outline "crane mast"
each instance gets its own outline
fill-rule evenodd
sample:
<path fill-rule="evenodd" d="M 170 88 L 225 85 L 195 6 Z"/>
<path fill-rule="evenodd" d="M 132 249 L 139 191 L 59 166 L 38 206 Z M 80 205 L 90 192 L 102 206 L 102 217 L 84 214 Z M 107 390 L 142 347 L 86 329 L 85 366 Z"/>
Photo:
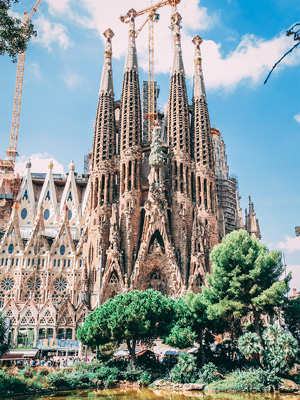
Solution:
<path fill-rule="evenodd" d="M 155 91 L 154 68 L 154 23 L 159 21 L 159 14 L 156 13 L 157 10 L 162 7 L 167 5 L 171 5 L 172 9 L 172 15 L 176 12 L 177 6 L 181 0 L 163 0 L 155 4 L 136 13 L 136 17 L 148 13 L 148 17 L 144 22 L 139 29 L 136 30 L 136 38 L 139 33 L 148 22 L 148 113 L 146 114 L 146 118 L 148 121 L 148 136 L 149 142 L 151 137 L 151 133 L 156 120 L 157 120 L 157 115 L 155 107 Z M 129 23 L 129 15 L 128 13 L 125 15 L 120 17 L 121 22 Z"/>
<path fill-rule="evenodd" d="M 23 85 L 23 81 L 25 61 L 25 51 L 18 54 L 17 71 L 15 91 L 13 111 L 11 131 L 9 148 L 6 152 L 8 159 L 4 160 L 0 160 L 0 169 L 4 169 L 12 173 L 14 172 L 15 163 L 15 159 L 18 154 L 17 151 L 17 144 L 19 125 L 21 102 Z M 30 12 L 25 11 L 23 21 L 22 23 L 25 28 L 31 21 L 33 16 L 43 1 L 44 0 L 38 0 Z"/>

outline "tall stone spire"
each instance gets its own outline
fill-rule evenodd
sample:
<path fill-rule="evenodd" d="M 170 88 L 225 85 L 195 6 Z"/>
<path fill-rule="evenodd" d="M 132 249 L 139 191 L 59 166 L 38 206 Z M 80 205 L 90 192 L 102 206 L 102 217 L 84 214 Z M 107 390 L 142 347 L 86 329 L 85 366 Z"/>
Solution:
<path fill-rule="evenodd" d="M 191 165 L 190 142 L 190 128 L 189 109 L 181 47 L 180 24 L 182 18 L 177 11 L 171 16 L 171 26 L 174 44 L 174 53 L 173 64 L 171 72 L 168 111 L 168 128 L 169 156 L 171 167 L 171 191 L 170 195 L 171 199 L 171 224 L 178 233 L 174 238 L 174 243 L 177 261 L 181 272 L 185 288 L 187 287 L 190 258 L 191 239 L 192 231 L 192 206 L 191 193 L 192 189 L 191 184 Z"/>
<path fill-rule="evenodd" d="M 168 120 L 168 131 L 170 150 L 172 154 L 175 150 L 185 155 L 190 155 L 190 136 L 189 109 L 186 86 L 184 69 L 182 57 L 180 28 L 181 29 L 180 23 L 182 18 L 178 12 L 172 15 L 172 26 L 174 45 L 174 53 L 173 64 L 171 73 L 169 97 Z"/>
<path fill-rule="evenodd" d="M 218 227 L 217 214 L 218 210 L 216 192 L 216 184 L 214 166 L 213 149 L 211 135 L 211 130 L 204 83 L 200 47 L 202 40 L 198 35 L 193 38 L 193 43 L 195 46 L 194 65 L 195 63 L 193 97 L 192 128 L 192 156 L 195 160 L 195 179 L 193 176 L 193 186 L 195 189 L 195 199 L 198 221 L 204 228 L 206 238 L 204 248 L 204 257 L 205 261 L 204 266 L 205 272 L 209 272 L 209 268 L 208 255 L 214 245 L 218 243 Z"/>
<path fill-rule="evenodd" d="M 88 226 L 88 239 L 84 246 L 84 257 L 87 261 L 87 267 L 89 272 L 89 276 L 95 276 L 91 288 L 91 306 L 97 303 L 100 281 L 99 274 L 94 274 L 101 262 L 104 267 L 106 260 L 106 254 L 109 244 L 109 224 L 111 213 L 111 206 L 113 202 L 114 179 L 115 177 L 114 167 L 115 143 L 114 92 L 111 62 L 112 54 L 112 39 L 114 35 L 112 29 L 107 29 L 104 33 L 106 40 L 104 55 L 105 56 L 100 87 L 95 125 L 94 133 L 92 165 L 90 180 L 91 184 L 90 210 L 90 214 Z"/>
<path fill-rule="evenodd" d="M 245 212 L 245 223 L 247 232 L 253 237 L 254 237 L 258 240 L 262 239 L 261 238 L 260 230 L 258 220 L 256 217 L 256 214 L 254 210 L 254 205 L 252 201 L 251 202 L 251 198 L 249 195 L 249 210 L 248 214 L 246 209 Z"/>
<path fill-rule="evenodd" d="M 115 152 L 115 140 L 114 105 L 114 97 L 113 82 L 111 61 L 112 53 L 112 47 L 111 40 L 114 35 L 112 29 L 108 29 L 103 33 L 107 40 L 105 48 L 105 59 L 103 68 L 99 94 L 98 105 L 95 125 L 93 149 L 93 172 L 97 171 L 102 165 L 103 162 L 107 160 L 111 160 Z"/>
<path fill-rule="evenodd" d="M 139 232 L 140 228 L 141 210 L 140 212 L 141 198 L 141 136 L 142 132 L 141 113 L 141 105 L 137 56 L 135 40 L 136 33 L 135 28 L 135 23 L 136 11 L 132 9 L 127 13 L 130 19 L 129 26 L 129 42 L 125 65 L 122 92 L 121 96 L 120 119 L 120 207 L 120 229 L 122 246 L 124 247 L 124 272 L 130 278 L 135 261 L 134 256 L 137 252 L 139 245 L 139 235 L 133 234 L 133 231 Z"/>

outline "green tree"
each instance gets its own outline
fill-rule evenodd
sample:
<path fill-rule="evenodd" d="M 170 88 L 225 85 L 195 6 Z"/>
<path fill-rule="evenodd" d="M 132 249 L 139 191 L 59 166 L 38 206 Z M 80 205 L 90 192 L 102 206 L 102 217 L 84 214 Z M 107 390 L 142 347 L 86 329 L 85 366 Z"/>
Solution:
<path fill-rule="evenodd" d="M 0 357 L 8 351 L 10 347 L 9 333 L 9 329 L 5 322 L 5 318 L 1 312 L 0 315 Z"/>
<path fill-rule="evenodd" d="M 9 14 L 12 4 L 16 4 L 20 0 L 0 0 L 0 55 L 4 55 L 6 52 L 12 59 L 15 63 L 18 54 L 26 50 L 27 44 L 32 35 L 36 35 L 36 33 L 33 29 L 33 24 L 29 23 L 26 27 L 23 26 L 21 20 L 10 15 Z"/>
<path fill-rule="evenodd" d="M 133 363 L 137 362 L 136 361 L 135 349 L 137 340 L 145 339 L 157 336 L 163 336 L 168 334 L 171 326 L 174 314 L 174 300 L 164 296 L 159 292 L 150 289 L 145 291 L 140 291 L 134 290 L 127 293 L 122 293 L 107 301 L 87 317 L 83 326 L 78 328 L 77 335 L 78 339 L 85 344 L 91 346 L 96 346 L 103 345 L 110 342 L 120 343 L 125 340 Z"/>
<path fill-rule="evenodd" d="M 285 322 L 289 330 L 298 341 L 300 341 L 300 297 L 299 297 L 295 299 L 290 299 L 286 301 L 286 303 L 283 308 Z"/>
<path fill-rule="evenodd" d="M 238 342 L 240 350 L 246 357 L 258 359 L 261 365 L 262 366 L 275 373 L 279 373 L 283 374 L 287 372 L 294 359 L 296 356 L 298 349 L 298 341 L 290 334 L 286 333 L 282 327 L 274 324 L 269 326 L 263 331 L 261 343 L 258 334 L 249 332 L 240 337 Z"/>
<path fill-rule="evenodd" d="M 207 306 L 207 315 L 209 320 L 224 320 L 229 327 L 241 329 L 241 317 L 252 315 L 255 332 L 261 337 L 260 325 L 263 315 L 275 316 L 279 308 L 284 302 L 284 296 L 288 288 L 289 275 L 286 280 L 279 280 L 284 268 L 281 262 L 281 252 L 268 251 L 267 247 L 252 237 L 244 230 L 234 231 L 226 236 L 219 245 L 215 246 L 210 257 L 213 264 L 213 274 L 207 275 L 208 287 L 203 287 L 203 299 Z"/>

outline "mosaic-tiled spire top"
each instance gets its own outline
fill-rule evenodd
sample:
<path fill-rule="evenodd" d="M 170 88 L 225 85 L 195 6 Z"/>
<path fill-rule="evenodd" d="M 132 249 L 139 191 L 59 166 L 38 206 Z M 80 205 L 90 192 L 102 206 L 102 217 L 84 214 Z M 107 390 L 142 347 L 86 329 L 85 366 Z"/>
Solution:
<path fill-rule="evenodd" d="M 135 40 L 136 36 L 135 25 L 135 18 L 137 14 L 135 10 L 131 9 L 128 13 L 130 17 L 129 26 L 129 41 L 126 58 L 125 66 L 124 71 L 129 70 L 134 70 L 138 71 L 138 66 L 137 53 Z"/>
<path fill-rule="evenodd" d="M 195 66 L 194 81 L 193 96 L 194 100 L 197 99 L 202 98 L 206 100 L 206 96 L 202 67 L 202 62 L 200 46 L 202 42 L 202 38 L 198 35 L 197 35 L 193 38 L 193 42 L 195 46 L 195 51 L 194 62 Z"/>
<path fill-rule="evenodd" d="M 129 28 L 129 42 L 124 71 L 124 75 L 121 99 L 120 122 L 120 154 L 122 154 L 125 150 L 134 146 L 140 146 L 141 140 L 141 111 L 139 79 L 137 57 L 135 41 L 135 21 L 136 11 L 132 9 L 127 13 L 130 17 Z"/>
<path fill-rule="evenodd" d="M 195 158 L 196 164 L 202 168 L 205 167 L 205 169 L 213 170 L 214 166 L 210 121 L 205 90 L 202 67 L 200 48 L 202 41 L 201 37 L 197 35 L 192 39 L 195 46 L 195 56 L 194 58 L 195 66 L 193 100 L 193 110 L 192 133 L 192 140 L 195 144 L 192 146 L 193 152 L 192 156 Z"/>
<path fill-rule="evenodd" d="M 114 98 L 113 81 L 111 61 L 112 55 L 112 44 L 111 42 L 114 35 L 112 29 L 108 29 L 103 33 L 107 40 L 104 53 L 105 58 L 104 63 L 99 94 L 98 105 L 95 125 L 93 147 L 93 171 L 97 171 L 101 166 L 103 161 L 112 159 L 115 151 L 115 137 L 114 130 L 115 132 L 114 111 Z"/>
<path fill-rule="evenodd" d="M 182 55 L 180 39 L 180 33 L 181 25 L 180 27 L 181 17 L 177 11 L 172 17 L 172 26 L 174 45 L 174 55 L 170 81 L 170 83 L 168 117 L 168 133 L 169 145 L 172 152 L 176 151 L 185 154 L 190 155 L 190 132 L 189 109 L 187 93 Z"/>
<path fill-rule="evenodd" d="M 174 45 L 174 56 L 172 70 L 171 74 L 182 72 L 184 73 L 184 68 L 182 55 L 181 42 L 181 37 L 180 30 L 181 28 L 180 23 L 182 19 L 181 15 L 177 12 L 173 14 L 171 20 L 173 33 Z"/>
<path fill-rule="evenodd" d="M 102 74 L 102 76 L 100 88 L 100 93 L 104 92 L 113 93 L 113 83 L 112 66 L 111 62 L 112 54 L 112 45 L 111 40 L 114 36 L 114 32 L 110 29 L 106 29 L 108 30 L 105 30 L 104 35 L 106 38 L 106 44 L 104 53 L 105 57 Z"/>

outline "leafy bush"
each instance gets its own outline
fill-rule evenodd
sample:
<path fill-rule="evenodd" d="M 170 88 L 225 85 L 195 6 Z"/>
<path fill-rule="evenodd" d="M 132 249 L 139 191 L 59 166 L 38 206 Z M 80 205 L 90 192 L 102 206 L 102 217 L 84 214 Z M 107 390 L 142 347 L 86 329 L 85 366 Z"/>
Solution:
<path fill-rule="evenodd" d="M 68 388 L 70 387 L 68 379 L 66 374 L 62 371 L 54 371 L 50 373 L 49 373 L 47 377 L 50 385 L 56 388 Z"/>
<path fill-rule="evenodd" d="M 140 380 L 141 376 L 143 373 L 144 372 L 142 368 L 133 364 L 128 364 L 127 368 L 126 369 L 122 374 L 125 380 L 135 382 Z"/>
<path fill-rule="evenodd" d="M 253 358 L 260 354 L 262 350 L 259 337 L 256 333 L 248 332 L 239 338 L 238 343 L 240 351 L 247 357 L 252 359 Z"/>
<path fill-rule="evenodd" d="M 217 367 L 211 362 L 209 362 L 202 367 L 199 375 L 199 379 L 202 383 L 206 383 L 208 384 L 216 380 L 217 380 L 216 374 L 218 371 L 217 372 Z"/>
<path fill-rule="evenodd" d="M 293 360 L 296 356 L 298 351 L 298 342 L 292 335 L 285 332 L 283 328 L 277 325 L 270 325 L 263 333 L 263 338 L 265 346 L 263 353 L 263 363 L 269 367 L 269 369 L 273 370 L 277 373 L 283 374 L 289 371 L 289 367 Z"/>
<path fill-rule="evenodd" d="M 280 380 L 274 373 L 275 372 L 264 371 L 260 369 L 242 371 L 238 370 L 233 373 L 228 375 L 224 380 L 215 381 L 210 384 L 210 389 L 221 391 L 227 391 L 250 392 L 268 392 L 272 389 L 277 389 L 279 384 Z"/>
<path fill-rule="evenodd" d="M 152 378 L 152 375 L 150 371 L 145 371 L 141 374 L 140 379 L 140 381 L 142 385 L 147 385 L 151 382 Z"/>
<path fill-rule="evenodd" d="M 185 353 L 181 353 L 178 358 L 178 362 L 174 367 L 171 372 L 171 380 L 176 383 L 195 383 L 197 379 L 197 370 L 196 357 L 191 354 Z"/>
<path fill-rule="evenodd" d="M 118 379 L 122 378 L 121 371 L 119 371 L 119 369 L 115 367 L 111 367 L 107 365 L 103 364 L 94 372 L 94 375 L 95 379 L 104 381 L 105 382 L 111 382 Z"/>
<path fill-rule="evenodd" d="M 29 392 L 28 391 L 28 387 L 25 381 L 24 381 L 18 377 L 10 377 L 6 376 L 4 372 L 0 371 L 0 395 L 3 396 L 10 394 L 23 393 Z"/>

